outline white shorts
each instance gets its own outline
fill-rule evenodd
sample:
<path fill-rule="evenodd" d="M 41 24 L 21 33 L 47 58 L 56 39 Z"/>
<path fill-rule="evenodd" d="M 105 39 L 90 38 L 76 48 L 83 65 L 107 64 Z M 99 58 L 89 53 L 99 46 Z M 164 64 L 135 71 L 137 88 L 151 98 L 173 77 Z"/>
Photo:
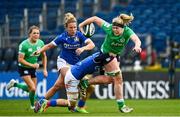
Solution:
<path fill-rule="evenodd" d="M 63 59 L 58 56 L 57 61 L 57 66 L 58 72 L 61 68 L 65 67 L 69 67 L 70 65 Z"/>
<path fill-rule="evenodd" d="M 78 86 L 80 81 L 75 78 L 74 77 L 72 74 L 70 69 L 69 69 L 66 74 L 64 81 L 65 86 L 67 94 L 68 93 L 78 93 Z"/>

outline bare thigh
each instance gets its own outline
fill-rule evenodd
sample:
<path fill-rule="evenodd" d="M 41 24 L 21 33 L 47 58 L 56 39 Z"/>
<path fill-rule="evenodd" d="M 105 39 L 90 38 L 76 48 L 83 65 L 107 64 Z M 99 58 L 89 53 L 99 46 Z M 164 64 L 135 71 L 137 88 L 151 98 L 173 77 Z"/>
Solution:
<path fill-rule="evenodd" d="M 61 69 L 60 74 L 58 77 L 58 78 L 55 83 L 54 86 L 60 88 L 64 88 L 64 78 L 66 73 L 69 68 L 67 67 L 65 67 Z"/>
<path fill-rule="evenodd" d="M 115 57 L 112 61 L 104 66 L 106 72 L 109 72 L 116 71 L 120 70 L 119 65 L 119 63 Z"/>
<path fill-rule="evenodd" d="M 36 90 L 37 78 L 31 78 L 31 76 L 29 75 L 25 76 L 22 77 L 25 82 L 27 85 L 30 91 L 35 90 Z"/>

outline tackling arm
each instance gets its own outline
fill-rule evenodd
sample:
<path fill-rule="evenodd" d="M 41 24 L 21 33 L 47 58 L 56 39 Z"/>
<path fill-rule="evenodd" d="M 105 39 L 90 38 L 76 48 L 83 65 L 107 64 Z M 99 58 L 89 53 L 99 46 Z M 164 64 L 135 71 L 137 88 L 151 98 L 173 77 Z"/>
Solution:
<path fill-rule="evenodd" d="M 134 50 L 138 53 L 140 53 L 142 49 L 141 48 L 141 42 L 139 38 L 136 34 L 132 34 L 134 35 L 130 35 L 132 36 L 130 37 L 133 42 L 135 43 L 135 47 L 132 49 Z"/>

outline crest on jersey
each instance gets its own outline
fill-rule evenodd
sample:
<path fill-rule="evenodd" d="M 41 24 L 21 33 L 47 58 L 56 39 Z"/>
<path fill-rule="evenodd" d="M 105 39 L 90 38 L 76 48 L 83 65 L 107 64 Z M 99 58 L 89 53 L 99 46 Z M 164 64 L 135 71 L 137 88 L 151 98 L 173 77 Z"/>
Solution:
<path fill-rule="evenodd" d="M 74 38 L 75 41 L 79 41 L 79 38 L 77 37 Z"/>
<path fill-rule="evenodd" d="M 126 42 L 125 41 L 125 38 L 121 38 L 120 41 L 122 43 Z"/>
<path fill-rule="evenodd" d="M 42 48 L 40 47 L 38 45 L 37 50 L 40 50 Z"/>

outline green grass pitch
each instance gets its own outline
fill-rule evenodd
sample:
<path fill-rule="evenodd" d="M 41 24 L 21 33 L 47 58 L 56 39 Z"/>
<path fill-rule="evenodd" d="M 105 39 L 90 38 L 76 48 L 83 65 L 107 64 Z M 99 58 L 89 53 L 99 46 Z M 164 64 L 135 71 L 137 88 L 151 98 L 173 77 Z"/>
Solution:
<path fill-rule="evenodd" d="M 87 109 L 90 113 L 89 114 L 73 113 L 69 112 L 67 108 L 65 107 L 52 107 L 48 108 L 46 112 L 42 113 L 35 113 L 31 110 L 28 109 L 29 105 L 29 100 L 0 100 L 0 116 L 158 116 L 156 117 L 163 116 L 180 116 L 180 100 L 176 99 L 170 100 L 137 100 L 133 99 L 129 100 L 126 100 L 126 104 L 129 106 L 134 108 L 134 111 L 131 113 L 125 114 L 118 111 L 116 101 L 114 100 L 101 100 L 90 99 L 87 103 Z"/>

